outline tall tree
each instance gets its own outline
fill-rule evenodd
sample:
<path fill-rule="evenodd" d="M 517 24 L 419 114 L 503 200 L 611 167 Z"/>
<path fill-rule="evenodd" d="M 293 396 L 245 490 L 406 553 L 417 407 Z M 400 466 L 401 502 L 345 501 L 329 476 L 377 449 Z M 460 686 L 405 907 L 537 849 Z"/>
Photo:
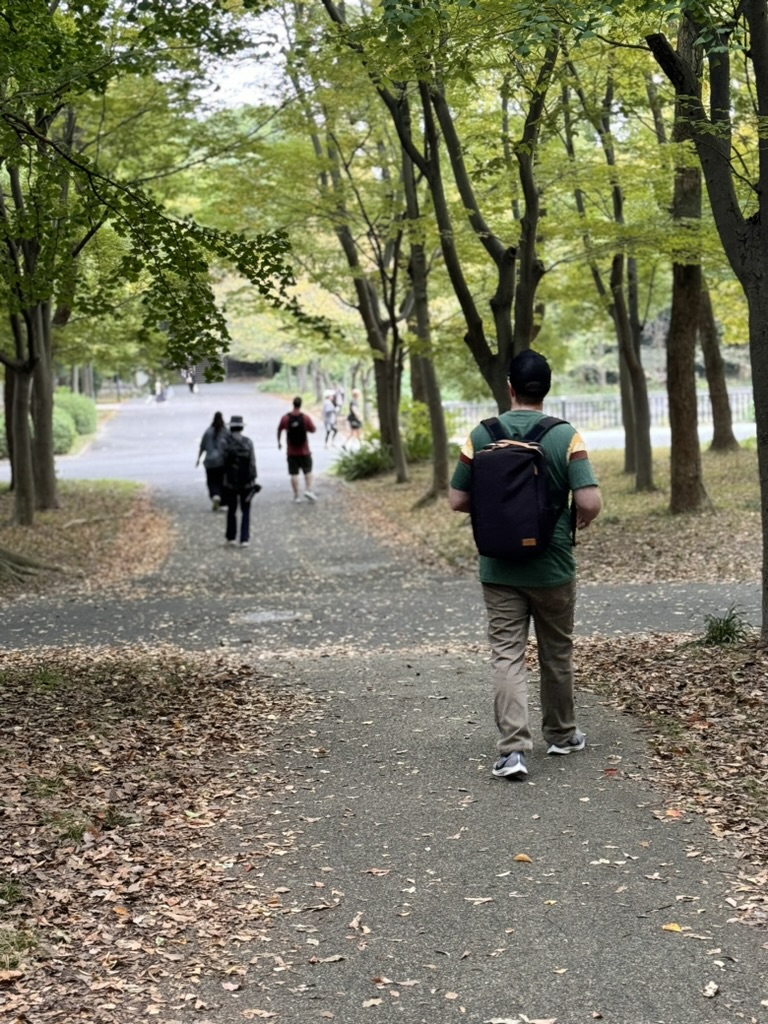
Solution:
<path fill-rule="evenodd" d="M 768 292 L 763 281 L 768 260 L 768 138 L 764 127 L 768 120 L 768 2 L 764 0 L 741 0 L 733 12 L 723 13 L 719 5 L 707 3 L 683 4 L 683 16 L 689 20 L 705 53 L 709 106 L 704 105 L 695 68 L 687 55 L 672 46 L 665 34 L 655 33 L 646 37 L 650 49 L 677 92 L 682 116 L 686 118 L 702 167 L 713 214 L 728 259 L 745 292 L 749 310 L 750 353 L 755 404 L 762 515 L 763 550 L 761 643 L 768 646 Z M 752 142 L 745 151 L 734 128 L 737 117 L 744 121 L 742 129 Z M 732 62 L 738 62 L 746 74 L 741 82 L 732 71 Z"/>
<path fill-rule="evenodd" d="M 501 410 L 509 406 L 506 372 L 513 352 L 530 345 L 535 335 L 536 290 L 544 271 L 536 250 L 540 216 L 539 197 L 534 174 L 536 146 L 545 101 L 558 53 L 558 28 L 547 22 L 548 32 L 530 32 L 525 24 L 507 28 L 499 10 L 484 34 L 484 44 L 496 46 L 506 72 L 514 69 L 519 96 L 527 97 L 520 118 L 520 135 L 512 148 L 520 181 L 519 220 L 515 220 L 515 209 L 508 209 L 498 226 L 491 225 L 484 214 L 480 191 L 473 179 L 468 147 L 460 132 L 460 118 L 451 99 L 451 69 L 471 82 L 481 69 L 472 70 L 472 54 L 484 50 L 467 25 L 465 36 L 455 35 L 465 13 L 457 7 L 453 31 L 448 31 L 447 10 L 452 4 L 390 5 L 350 26 L 345 5 L 323 0 L 326 11 L 346 44 L 358 53 L 391 117 L 405 151 L 427 183 L 440 238 L 444 265 L 464 318 L 466 344 Z M 453 215 L 451 192 L 456 191 L 466 223 L 493 266 L 493 294 L 482 297 L 473 290 L 461 241 L 462 232 Z M 516 57 L 516 46 L 526 35 L 529 48 L 534 35 L 538 59 L 523 61 Z M 423 137 L 417 138 L 409 112 L 414 96 L 420 102 Z M 497 78 L 496 95 L 513 91 L 504 73 Z M 483 301 L 492 316 L 493 334 L 487 332 Z M 453 177 L 446 176 L 441 151 L 446 152 Z M 405 37 L 418 36 L 417 46 L 402 47 Z M 499 99 L 499 125 L 507 116 Z"/>
<path fill-rule="evenodd" d="M 169 361 L 182 364 L 206 356 L 215 364 L 227 341 L 226 322 L 216 305 L 206 276 L 211 257 L 231 260 L 277 299 L 289 276 L 283 262 L 285 239 L 265 236 L 251 241 L 213 233 L 193 221 L 173 219 L 141 185 L 114 178 L 101 165 L 98 153 L 90 156 L 74 140 L 79 99 L 98 94 L 108 101 L 110 85 L 129 73 L 164 74 L 194 72 L 205 52 L 225 52 L 238 42 L 228 25 L 224 4 L 159 0 L 150 8 L 139 0 L 116 6 L 107 0 L 66 6 L 41 0 L 7 0 L 0 21 L 0 240 L 3 250 L 0 277 L 10 319 L 13 351 L 0 350 L 0 360 L 14 377 L 12 425 L 16 519 L 30 524 L 35 504 L 52 507 L 57 501 L 52 438 L 52 331 L 55 319 L 64 320 L 76 300 L 79 260 L 84 249 L 107 221 L 125 239 L 125 252 L 119 270 L 120 281 L 142 281 L 144 321 L 148 328 L 167 323 Z M 30 407 L 35 420 L 34 441 L 27 426 Z"/>
<path fill-rule="evenodd" d="M 739 444 L 733 432 L 732 416 L 717 328 L 710 296 L 702 265 L 697 286 L 699 293 L 699 309 L 687 309 L 673 318 L 686 332 L 690 323 L 697 323 L 696 336 L 701 346 L 709 392 L 713 424 L 712 450 L 726 451 L 738 448 Z M 675 183 L 679 198 L 673 199 L 673 212 L 682 227 L 682 235 L 692 235 L 695 227 L 695 237 L 701 242 L 702 191 L 701 170 L 696 157 L 680 153 Z M 675 440 L 681 436 L 679 431 L 673 431 L 673 461 L 679 461 L 680 473 L 672 472 L 672 488 L 671 507 L 681 510 L 695 510 L 704 499 L 703 484 L 698 485 L 685 467 L 685 455 L 675 455 Z M 669 142 L 662 100 L 653 76 L 649 71 L 646 75 L 646 89 L 658 144 L 665 147 Z M 684 399 L 687 412 L 680 411 L 681 416 L 694 418 L 697 412 L 696 397 L 671 385 L 668 373 L 667 385 L 670 408 Z M 679 39 L 678 47 L 689 51 L 699 76 L 701 60 L 694 47 L 694 40 Z M 678 117 L 675 124 L 675 134 L 688 148 L 690 144 L 686 123 Z M 701 259 L 700 245 L 693 254 L 687 240 L 684 262 Z M 689 351 L 687 374 L 695 375 L 695 352 Z M 688 444 L 680 447 L 692 447 L 691 425 L 683 428 Z M 701 460 L 698 453 L 691 464 L 700 474 Z M 679 31 L 680 37 L 685 30 L 690 36 L 690 27 L 685 21 Z M 685 487 L 675 487 L 675 477 L 686 483 Z M 695 293 L 690 293 L 691 300 L 695 299 Z M 698 436 L 695 441 L 698 450 Z"/>
<path fill-rule="evenodd" d="M 627 245 L 624 234 L 626 198 L 612 124 L 616 115 L 615 72 L 612 60 L 608 64 L 601 96 L 594 100 L 588 95 L 575 62 L 568 53 L 567 62 L 572 86 L 580 101 L 584 114 L 594 130 L 609 170 L 612 217 L 620 232 L 617 238 L 618 246 L 612 257 L 607 290 L 593 260 L 592 275 L 599 292 L 610 296 L 608 308 L 612 319 L 619 347 L 620 367 L 631 388 L 622 390 L 624 424 L 632 439 L 631 449 L 635 459 L 634 465 L 624 466 L 634 472 L 637 491 L 654 489 L 652 451 L 650 432 L 651 421 L 647 382 L 641 359 L 640 337 L 642 328 L 639 306 L 638 258 Z M 573 131 L 569 128 L 566 137 L 571 151 Z"/>

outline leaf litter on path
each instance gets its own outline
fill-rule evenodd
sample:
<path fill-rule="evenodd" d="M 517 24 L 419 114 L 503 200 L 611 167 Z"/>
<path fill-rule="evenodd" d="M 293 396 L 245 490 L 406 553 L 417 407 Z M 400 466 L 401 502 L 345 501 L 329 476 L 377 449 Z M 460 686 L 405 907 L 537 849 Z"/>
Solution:
<path fill-rule="evenodd" d="M 220 654 L 188 654 L 171 647 L 73 648 L 0 653 L 0 781 L 4 796 L 0 822 L 0 933 L 3 937 L 0 988 L 7 1009 L 20 1019 L 43 1020 L 65 1008 L 79 1007 L 78 1019 L 139 1020 L 186 1006 L 200 979 L 212 976 L 230 999 L 249 971 L 250 942 L 269 929 L 271 919 L 282 911 L 278 895 L 263 891 L 246 865 L 280 853 L 295 840 L 276 831 L 247 832 L 239 847 L 221 840 L 230 826 L 240 831 L 263 796 L 286 784 L 274 766 L 274 742 L 282 727 L 308 713 L 313 701 L 305 694 L 281 690 L 236 656 Z"/>

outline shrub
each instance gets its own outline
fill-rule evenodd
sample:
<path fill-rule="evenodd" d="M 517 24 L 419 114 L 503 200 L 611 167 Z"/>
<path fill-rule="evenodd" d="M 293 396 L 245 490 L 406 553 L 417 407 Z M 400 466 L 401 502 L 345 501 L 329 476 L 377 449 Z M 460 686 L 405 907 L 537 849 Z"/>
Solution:
<path fill-rule="evenodd" d="M 93 434 L 97 431 L 98 417 L 95 402 L 86 396 L 73 393 L 67 390 L 62 389 L 56 391 L 54 398 L 55 407 L 65 411 L 70 414 L 74 421 L 77 433 L 81 435 Z"/>
<path fill-rule="evenodd" d="M 371 441 L 365 441 L 359 450 L 351 451 L 346 451 L 337 459 L 333 471 L 347 481 L 352 481 L 367 478 L 393 470 L 393 461 L 390 451 Z"/>
<path fill-rule="evenodd" d="M 408 463 L 429 461 L 432 457 L 433 447 L 430 418 L 428 407 L 423 403 L 411 401 L 404 401 L 401 406 L 400 413 L 400 421 L 403 441 L 405 448 L 406 456 Z"/>
<path fill-rule="evenodd" d="M 54 453 L 58 455 L 67 454 L 73 445 L 78 432 L 73 416 L 67 411 L 58 406 L 54 405 L 53 414 L 53 441 Z"/>

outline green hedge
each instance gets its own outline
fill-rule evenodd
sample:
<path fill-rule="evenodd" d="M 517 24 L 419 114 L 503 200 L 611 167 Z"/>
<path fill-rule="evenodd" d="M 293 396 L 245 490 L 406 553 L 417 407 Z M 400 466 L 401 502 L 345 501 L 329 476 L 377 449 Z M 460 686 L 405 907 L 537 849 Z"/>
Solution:
<path fill-rule="evenodd" d="M 55 405 L 53 411 L 53 440 L 54 452 L 57 456 L 67 454 L 73 447 L 78 431 L 74 417 L 66 410 Z M 5 429 L 5 416 L 0 414 L 0 458 L 9 459 Z"/>
<path fill-rule="evenodd" d="M 69 413 L 73 420 L 78 434 L 83 435 L 93 434 L 97 431 L 98 418 L 96 404 L 91 398 L 62 389 L 56 391 L 54 398 L 54 407 Z"/>
<path fill-rule="evenodd" d="M 54 405 L 52 422 L 53 430 L 53 440 L 54 454 L 59 455 L 67 454 L 73 446 L 78 433 L 74 417 L 66 410 Z"/>

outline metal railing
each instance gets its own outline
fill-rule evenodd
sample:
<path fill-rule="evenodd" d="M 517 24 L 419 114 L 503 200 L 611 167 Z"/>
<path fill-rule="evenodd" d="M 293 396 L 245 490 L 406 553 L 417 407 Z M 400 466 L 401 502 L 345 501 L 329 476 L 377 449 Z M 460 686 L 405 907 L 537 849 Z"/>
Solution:
<path fill-rule="evenodd" d="M 548 396 L 544 403 L 544 413 L 567 420 L 583 430 L 593 430 L 622 427 L 620 395 L 601 396 L 587 395 L 583 396 Z M 449 425 L 449 432 L 452 437 L 465 437 L 480 420 L 497 414 L 498 410 L 494 402 L 445 402 L 444 407 Z M 732 389 L 728 391 L 733 422 L 754 422 L 754 404 L 752 387 Z M 664 392 L 651 392 L 649 398 L 652 426 L 669 426 L 668 395 Z M 697 394 L 697 411 L 699 423 L 712 423 L 712 411 L 709 393 L 700 390 Z"/>

